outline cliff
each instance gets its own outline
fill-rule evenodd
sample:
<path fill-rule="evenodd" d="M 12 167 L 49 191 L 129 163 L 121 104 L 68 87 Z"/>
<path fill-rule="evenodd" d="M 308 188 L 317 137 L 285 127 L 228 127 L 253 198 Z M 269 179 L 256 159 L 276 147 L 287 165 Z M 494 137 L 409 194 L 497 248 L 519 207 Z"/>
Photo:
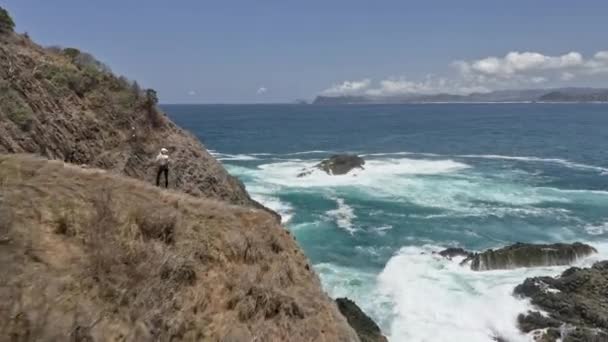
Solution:
<path fill-rule="evenodd" d="M 318 278 L 292 236 L 265 211 L 229 205 L 220 201 L 198 198 L 174 191 L 163 191 L 149 184 L 98 169 L 87 169 L 57 161 L 51 161 L 23 155 L 0 155 L 0 330 L 13 341 L 54 340 L 99 341 L 121 340 L 126 341 L 358 341 L 357 337 L 335 305 L 323 292 Z"/>
<path fill-rule="evenodd" d="M 359 341 L 358 336 L 322 289 L 319 280 L 293 237 L 279 223 L 276 214 L 250 199 L 241 182 L 229 175 L 195 138 L 172 123 L 156 106 L 156 93 L 115 74 L 93 57 L 76 49 L 44 48 L 4 27 L 0 12 L 0 332 L 0 340 L 33 341 Z M 171 151 L 170 191 L 152 186 L 155 170 L 152 160 L 162 146 Z"/>
<path fill-rule="evenodd" d="M 142 90 L 136 83 L 115 75 L 104 65 L 89 55 L 75 49 L 45 48 L 38 46 L 25 36 L 10 33 L 0 35 L 0 153 L 35 153 L 51 159 L 65 159 L 72 158 L 74 163 L 101 168 L 132 177 L 152 182 L 155 178 L 154 157 L 162 146 L 170 150 L 171 155 L 170 186 L 192 195 L 224 200 L 234 204 L 261 207 L 249 197 L 242 184 L 226 172 L 222 165 L 215 160 L 195 137 L 176 126 L 156 106 L 156 96 L 154 90 Z"/>

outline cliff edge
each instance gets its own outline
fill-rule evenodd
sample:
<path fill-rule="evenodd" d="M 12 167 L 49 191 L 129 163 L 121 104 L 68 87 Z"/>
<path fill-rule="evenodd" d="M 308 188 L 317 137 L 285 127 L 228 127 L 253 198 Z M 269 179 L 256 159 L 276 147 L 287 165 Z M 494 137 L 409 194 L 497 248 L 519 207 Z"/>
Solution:
<path fill-rule="evenodd" d="M 50 161 L 29 155 L 0 155 L 0 314 L 0 329 L 10 341 L 60 340 L 95 341 L 359 341 L 356 335 L 331 299 L 323 293 L 319 279 L 291 235 L 268 212 L 195 197 L 175 191 L 163 191 L 149 184 L 98 169 L 87 169 L 57 161 Z"/>

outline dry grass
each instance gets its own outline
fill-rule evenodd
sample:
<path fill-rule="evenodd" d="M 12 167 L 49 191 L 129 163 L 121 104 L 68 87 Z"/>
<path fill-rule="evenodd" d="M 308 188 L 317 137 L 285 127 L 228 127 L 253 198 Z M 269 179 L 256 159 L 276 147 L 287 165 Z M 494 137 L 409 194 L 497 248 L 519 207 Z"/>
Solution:
<path fill-rule="evenodd" d="M 180 193 L 160 190 L 150 185 L 94 169 L 87 170 L 57 162 L 44 161 L 28 156 L 0 156 L 0 179 L 4 179 L 2 195 L 11 197 L 9 209 L 12 218 L 4 225 L 11 228 L 11 241 L 7 248 L 0 247 L 0 263 L 12 267 L 0 269 L 0 279 L 11 279 L 0 283 L 0 299 L 13 298 L 0 306 L 0 330 L 13 334 L 16 341 L 51 340 L 102 341 L 357 341 L 356 335 L 321 289 L 318 280 L 290 235 L 267 213 L 214 201 L 194 198 Z"/>
<path fill-rule="evenodd" d="M 14 223 L 14 218 L 12 212 L 6 203 L 6 199 L 4 197 L 2 193 L 0 193 L 0 243 L 6 243 L 10 238 L 9 234 Z"/>

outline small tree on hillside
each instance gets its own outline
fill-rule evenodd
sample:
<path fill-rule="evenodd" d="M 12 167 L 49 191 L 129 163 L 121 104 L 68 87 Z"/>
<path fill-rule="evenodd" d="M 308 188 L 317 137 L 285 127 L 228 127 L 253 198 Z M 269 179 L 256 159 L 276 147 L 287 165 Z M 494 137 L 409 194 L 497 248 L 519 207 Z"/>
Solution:
<path fill-rule="evenodd" d="M 136 98 L 139 98 L 141 94 L 141 88 L 137 81 L 133 81 L 132 86 L 131 84 L 131 89 Z"/>
<path fill-rule="evenodd" d="M 64 55 L 65 55 L 72 60 L 73 60 L 81 53 L 79 49 L 73 48 L 68 47 L 63 50 Z"/>
<path fill-rule="evenodd" d="M 156 107 L 158 101 L 157 92 L 153 89 L 147 89 L 145 92 L 145 104 L 150 122 L 151 122 L 154 127 L 158 127 L 162 124 L 162 120 L 161 116 Z"/>
<path fill-rule="evenodd" d="M 152 108 L 155 107 L 158 102 L 157 92 L 153 89 L 147 89 L 146 92 L 146 104 L 148 108 Z"/>
<path fill-rule="evenodd" d="M 0 33 L 6 33 L 13 32 L 14 28 L 15 25 L 13 20 L 10 16 L 7 10 L 1 7 L 0 8 Z"/>

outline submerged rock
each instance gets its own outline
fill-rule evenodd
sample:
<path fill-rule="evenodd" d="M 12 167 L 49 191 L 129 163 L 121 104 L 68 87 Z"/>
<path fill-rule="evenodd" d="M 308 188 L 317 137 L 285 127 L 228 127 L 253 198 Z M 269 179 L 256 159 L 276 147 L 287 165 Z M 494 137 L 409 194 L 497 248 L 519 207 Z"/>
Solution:
<path fill-rule="evenodd" d="M 515 288 L 514 295 L 531 299 L 532 303 L 544 312 L 532 311 L 520 314 L 518 321 L 520 329 L 525 332 L 538 331 L 542 341 L 554 342 L 560 339 L 564 342 L 583 341 L 608 341 L 608 261 L 603 261 L 594 264 L 591 268 L 584 269 L 573 267 L 563 272 L 560 277 L 539 277 L 529 278 Z"/>
<path fill-rule="evenodd" d="M 346 154 L 341 154 L 337 155 L 334 155 L 329 158 L 322 161 L 318 164 L 315 167 L 326 172 L 327 174 L 334 175 L 342 175 L 346 174 L 355 168 L 364 169 L 363 166 L 365 163 L 364 159 L 356 155 Z"/>
<path fill-rule="evenodd" d="M 382 333 L 380 329 L 374 321 L 368 316 L 351 300 L 347 298 L 339 298 L 335 300 L 340 311 L 346 318 L 349 324 L 356 332 L 362 342 L 388 342 L 387 338 Z"/>
<path fill-rule="evenodd" d="M 466 257 L 470 257 L 475 254 L 462 248 L 451 247 L 436 253 L 441 256 L 451 260 L 454 257 L 461 256 Z"/>
<path fill-rule="evenodd" d="M 481 253 L 474 254 L 468 257 L 463 263 L 470 263 L 471 270 L 479 271 L 501 269 L 511 269 L 521 267 L 536 267 L 549 266 L 568 265 L 580 258 L 584 257 L 597 252 L 594 247 L 581 243 L 578 242 L 570 244 L 559 243 L 553 244 L 537 244 L 517 243 L 509 246 L 494 250 L 491 249 Z"/>

